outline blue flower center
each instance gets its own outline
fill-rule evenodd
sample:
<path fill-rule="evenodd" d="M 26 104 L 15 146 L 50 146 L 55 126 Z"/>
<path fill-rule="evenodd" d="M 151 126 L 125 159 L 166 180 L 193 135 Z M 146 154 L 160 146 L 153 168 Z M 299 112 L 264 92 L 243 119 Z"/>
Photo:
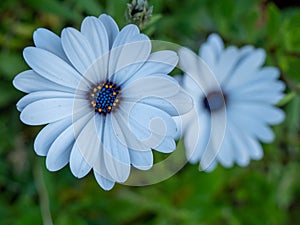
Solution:
<path fill-rule="evenodd" d="M 106 81 L 106 82 L 97 86 L 93 88 L 90 94 L 91 100 L 91 104 L 95 111 L 101 114 L 106 115 L 106 114 L 111 112 L 117 105 L 119 101 L 118 97 L 120 93 L 121 88 L 112 82 L 108 81 Z"/>
<path fill-rule="evenodd" d="M 210 112 L 214 112 L 218 111 L 222 109 L 226 106 L 226 95 L 219 91 L 213 91 L 209 93 L 208 94 L 205 98 L 204 96 L 203 102 L 204 108 Z"/>

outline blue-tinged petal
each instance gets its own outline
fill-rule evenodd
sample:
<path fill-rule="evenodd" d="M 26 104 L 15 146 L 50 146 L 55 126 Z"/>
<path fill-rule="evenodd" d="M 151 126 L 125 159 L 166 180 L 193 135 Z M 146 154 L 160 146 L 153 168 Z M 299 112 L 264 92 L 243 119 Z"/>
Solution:
<path fill-rule="evenodd" d="M 162 137 L 167 136 L 171 136 L 175 134 L 177 130 L 176 124 L 175 122 L 170 115 L 163 111 L 157 108 L 152 106 L 139 103 L 135 103 L 132 108 L 127 108 L 127 110 L 126 110 L 129 114 L 129 124 L 133 123 L 137 123 L 141 126 L 148 130 L 152 133 L 162 136 Z M 124 103 L 123 106 L 124 108 L 126 103 Z"/>
<path fill-rule="evenodd" d="M 269 66 L 268 66 L 261 68 L 257 73 L 256 77 L 258 78 L 256 79 L 267 79 L 269 80 L 278 79 L 280 75 L 280 72 L 278 68 Z"/>
<path fill-rule="evenodd" d="M 215 74 L 220 84 L 222 83 L 225 78 L 233 74 L 229 74 L 232 73 L 234 67 L 237 63 L 240 58 L 241 55 L 240 55 L 238 50 L 237 47 L 233 46 L 229 46 L 231 47 L 226 48 L 219 57 L 219 59 L 215 66 L 211 68 L 212 70 Z"/>
<path fill-rule="evenodd" d="M 189 162 L 194 163 L 199 162 L 203 153 L 207 146 L 210 133 L 210 119 L 208 115 L 203 113 L 198 115 L 196 111 L 192 111 L 191 113 L 191 117 L 186 120 L 185 120 L 183 116 L 184 130 L 184 143 L 186 150 L 186 157 Z"/>
<path fill-rule="evenodd" d="M 77 136 L 76 129 L 82 129 L 84 124 L 86 124 L 86 123 L 90 117 L 90 115 L 88 114 L 83 116 L 79 119 L 75 121 L 58 136 L 52 144 L 47 155 L 46 162 L 46 167 L 51 171 L 56 171 L 62 168 L 68 163 L 70 159 L 70 155 Z"/>
<path fill-rule="evenodd" d="M 200 95 L 201 96 L 204 95 L 202 88 L 197 83 L 192 77 L 188 75 L 184 75 L 183 79 L 182 80 L 182 86 L 186 92 L 190 94 L 194 99 L 198 99 Z"/>
<path fill-rule="evenodd" d="M 232 167 L 234 163 L 234 159 L 235 155 L 234 151 L 234 147 L 231 136 L 230 136 L 229 132 L 229 128 L 227 128 L 223 139 L 222 144 L 220 147 L 217 157 L 218 160 L 222 165 L 223 166 L 227 168 Z"/>
<path fill-rule="evenodd" d="M 191 97 L 185 92 L 183 91 L 178 92 L 176 95 L 165 99 L 156 97 L 151 97 L 145 98 L 139 101 L 141 103 L 149 105 L 160 109 L 172 116 L 177 116 L 182 115 L 188 112 L 192 109 L 193 105 L 193 101 Z"/>
<path fill-rule="evenodd" d="M 130 149 L 129 150 L 129 151 L 131 163 L 135 168 L 142 170 L 146 170 L 150 169 L 153 165 L 153 154 L 151 150 L 145 151 L 138 151 Z"/>
<path fill-rule="evenodd" d="M 103 14 L 99 16 L 99 19 L 105 27 L 106 29 L 107 34 L 109 41 L 109 48 L 111 49 L 112 46 L 115 40 L 115 39 L 119 32 L 119 29 L 116 23 L 112 18 L 111 16 L 104 14 Z"/>
<path fill-rule="evenodd" d="M 94 62 L 96 61 L 97 57 L 94 52 L 93 48 L 86 37 L 81 33 L 77 30 L 73 28 L 65 28 L 62 32 L 61 39 L 63 48 L 68 58 L 75 68 L 83 75 L 85 74 L 89 67 L 91 67 Z"/>
<path fill-rule="evenodd" d="M 264 123 L 263 123 L 255 118 L 250 117 L 246 114 L 242 114 L 237 111 L 233 110 L 230 106 L 228 109 L 228 116 L 230 117 L 230 121 L 234 122 L 234 123 L 238 128 L 243 130 L 252 136 L 256 137 L 263 142 L 268 143 L 274 140 L 274 134 L 270 128 Z"/>
<path fill-rule="evenodd" d="M 130 171 L 130 159 L 128 147 L 123 143 L 121 143 L 119 137 L 115 135 L 114 129 L 115 129 L 112 124 L 112 120 L 111 115 L 107 115 L 106 118 L 104 135 L 103 152 L 105 164 L 108 172 L 115 181 L 120 182 L 125 182 L 127 179 L 129 175 Z M 120 139 L 123 140 L 124 138 Z"/>
<path fill-rule="evenodd" d="M 250 85 L 257 85 L 259 82 L 261 86 L 267 86 L 275 82 L 281 82 L 277 80 L 279 77 L 280 73 L 278 69 L 274 67 L 262 67 L 264 68 L 260 68 L 254 71 L 252 71 L 252 74 L 248 76 L 246 76 L 242 79 L 241 79 L 236 83 L 235 87 L 238 88 L 244 87 Z M 231 87 L 233 86 L 231 85 L 230 85 Z"/>
<path fill-rule="evenodd" d="M 47 155 L 46 160 L 46 166 L 49 171 L 57 171 L 64 167 L 69 161 L 70 155 L 73 145 L 75 141 L 75 137 L 73 129 L 73 126 L 70 126 L 60 134 L 55 140 L 52 144 Z"/>
<path fill-rule="evenodd" d="M 232 111 L 233 110 L 241 114 L 247 115 L 248 117 L 252 117 L 263 123 L 273 124 L 277 124 L 282 122 L 284 120 L 285 116 L 284 112 L 282 110 L 271 105 L 260 102 L 244 102 L 240 101 L 230 105 Z"/>
<path fill-rule="evenodd" d="M 231 124 L 227 123 L 227 119 L 226 110 L 224 109 L 225 110 L 220 110 L 211 114 L 210 117 L 210 135 L 209 137 L 207 146 L 201 157 L 200 165 L 203 170 L 205 170 L 214 162 L 218 155 L 223 145 L 223 143 L 222 142 L 226 134 L 226 127 Z"/>
<path fill-rule="evenodd" d="M 139 28 L 135 25 L 133 24 L 129 24 L 122 28 L 120 32 L 117 35 L 114 41 L 112 48 L 116 48 L 116 47 L 125 45 L 134 41 L 137 41 L 134 39 L 138 37 L 136 36 L 140 34 Z"/>
<path fill-rule="evenodd" d="M 115 40 L 110 53 L 109 65 L 108 76 L 110 77 L 114 74 L 113 81 L 114 81 L 120 84 L 124 82 L 136 72 L 143 64 L 148 58 L 150 54 L 151 50 L 151 42 L 147 36 L 139 33 L 139 30 L 136 25 L 131 24 L 124 27 L 118 34 Z"/>
<path fill-rule="evenodd" d="M 215 53 L 212 48 L 208 43 L 204 43 L 201 47 L 199 51 L 199 54 L 201 58 L 205 61 L 210 68 L 214 69 L 217 62 L 217 59 L 218 57 Z"/>
<path fill-rule="evenodd" d="M 251 102 L 251 101 L 270 104 L 275 104 L 279 102 L 284 96 L 284 94 L 280 92 L 275 92 L 268 90 L 263 90 L 265 91 L 255 92 L 241 92 L 233 93 L 235 92 L 230 93 L 230 101 L 239 102 Z"/>
<path fill-rule="evenodd" d="M 146 104 L 151 106 L 156 107 L 166 112 L 170 115 L 173 116 L 177 116 L 184 113 L 181 113 L 176 110 L 176 106 L 172 103 L 173 102 L 168 100 L 170 99 L 166 99 L 154 97 L 147 97 L 149 98 L 145 98 L 139 101 L 139 103 Z M 186 96 L 183 96 L 184 100 Z M 180 101 L 180 98 L 179 99 Z"/>
<path fill-rule="evenodd" d="M 176 144 L 173 137 L 167 136 L 165 136 L 161 143 L 156 146 L 153 146 L 153 150 L 154 149 L 157 151 L 164 153 L 169 153 L 173 152 L 176 148 Z"/>
<path fill-rule="evenodd" d="M 39 92 L 34 92 L 27 95 L 20 99 L 17 104 L 17 108 L 20 112 L 21 111 L 28 105 L 36 101 L 42 100 L 45 99 L 64 98 L 68 98 L 72 99 L 74 98 L 74 94 L 70 93 L 54 91 L 37 91 Z"/>
<path fill-rule="evenodd" d="M 13 81 L 13 83 L 14 87 L 23 92 L 27 93 L 41 91 L 58 91 L 65 92 L 74 93 L 75 90 L 69 87 L 63 86 L 53 82 L 39 75 L 35 72 L 32 70 L 28 70 L 23 72 L 22 72 L 15 77 Z"/>
<path fill-rule="evenodd" d="M 71 117 L 65 119 L 63 119 L 49 124 L 40 131 L 35 139 L 34 144 L 34 149 L 37 155 L 44 156 L 46 156 L 52 144 L 56 139 L 65 129 L 71 125 L 72 121 Z"/>
<path fill-rule="evenodd" d="M 79 148 L 76 142 L 75 143 L 73 146 L 70 156 L 70 168 L 73 175 L 78 178 L 81 178 L 87 175 L 91 169 L 92 168 L 83 157 Z"/>
<path fill-rule="evenodd" d="M 44 28 L 40 28 L 36 30 L 33 35 L 34 43 L 36 47 L 46 50 L 56 55 L 67 62 L 69 62 L 63 50 L 60 37 L 52 32 Z"/>
<path fill-rule="evenodd" d="M 123 97 L 125 101 L 138 101 L 142 99 L 147 97 L 151 97 L 166 98 L 174 96 L 179 93 L 180 89 L 180 87 L 177 81 L 173 78 L 169 76 L 163 75 L 156 75 L 158 76 L 151 75 L 151 76 L 135 80 L 127 85 L 122 89 L 122 97 Z"/>
<path fill-rule="evenodd" d="M 217 160 L 213 160 L 215 161 L 211 162 L 210 166 L 209 164 L 208 166 L 204 171 L 208 173 L 213 171 L 217 166 L 218 165 Z M 201 167 L 199 167 L 199 170 L 201 170 Z"/>
<path fill-rule="evenodd" d="M 135 36 L 131 41 L 122 45 L 117 46 L 113 46 L 112 50 L 110 52 L 109 64 L 108 77 L 113 81 L 119 84 L 122 84 L 133 76 L 146 61 L 147 61 L 151 51 L 151 43 L 149 39 L 146 35 L 139 34 Z"/>
<path fill-rule="evenodd" d="M 151 54 L 150 55 L 148 59 L 142 66 L 134 75 L 130 80 L 132 82 L 133 80 L 153 74 L 161 73 L 162 74 L 167 74 L 172 71 L 178 62 L 178 56 L 175 52 L 167 50 L 163 50 L 165 51 L 161 51 L 155 52 Z"/>
<path fill-rule="evenodd" d="M 207 39 L 207 43 L 209 43 L 214 52 L 215 55 L 218 56 L 219 56 L 224 48 L 224 44 L 223 41 L 219 35 L 215 33 L 214 33 L 210 35 L 209 36 Z"/>
<path fill-rule="evenodd" d="M 80 74 L 72 67 L 66 62 L 57 56 L 45 50 L 33 47 L 25 48 L 23 53 L 25 60 L 32 69 L 43 77 L 55 83 L 71 88 L 76 89 L 81 79 Z"/>
<path fill-rule="evenodd" d="M 73 106 L 74 100 L 70 98 L 54 98 L 50 99 L 45 99 L 36 101 L 26 106 L 21 113 L 20 117 L 22 121 L 26 124 L 31 125 L 40 125 L 49 123 L 57 121 L 63 119 L 72 115 L 73 113 Z"/>
<path fill-rule="evenodd" d="M 84 35 L 89 42 L 93 49 L 94 53 L 97 58 L 109 52 L 109 41 L 106 30 L 105 26 L 102 24 L 100 20 L 95 17 L 89 16 L 84 19 L 81 26 L 81 31 L 83 35 Z"/>
<path fill-rule="evenodd" d="M 206 42 L 200 47 L 199 51 L 199 55 L 208 65 L 211 69 L 214 69 L 219 60 L 219 58 L 224 47 L 224 44 L 222 40 L 219 35 L 215 34 L 211 34 L 208 38 Z"/>
<path fill-rule="evenodd" d="M 254 75 L 259 67 L 264 63 L 266 56 L 265 51 L 261 49 L 255 49 L 257 50 L 253 50 L 250 52 L 244 57 L 243 56 L 241 60 L 238 64 L 237 62 L 236 68 L 232 71 L 230 75 L 231 75 L 226 81 L 226 87 L 229 89 L 233 89 L 237 87 L 241 84 L 244 83 L 250 79 L 248 78 Z"/>
<path fill-rule="evenodd" d="M 243 167 L 248 165 L 250 161 L 250 158 L 249 151 L 247 151 L 248 146 L 246 144 L 244 136 L 244 131 L 239 130 L 235 125 L 231 123 L 230 126 L 229 131 L 232 143 L 232 150 L 233 154 L 232 156 L 235 161 L 238 165 Z"/>
<path fill-rule="evenodd" d="M 245 140 L 246 144 L 248 147 L 249 154 L 252 159 L 257 160 L 261 159 L 263 156 L 263 150 L 261 144 L 254 138 L 249 135 L 245 135 Z"/>
<path fill-rule="evenodd" d="M 201 59 L 200 57 L 190 50 L 187 48 L 183 47 L 178 50 L 180 68 L 184 71 L 186 75 L 190 76 L 192 79 L 201 90 L 205 93 L 207 93 L 212 90 L 218 90 L 220 89 L 220 85 L 216 77 L 216 76 L 209 67 L 206 62 Z"/>
<path fill-rule="evenodd" d="M 87 120 L 79 120 L 74 126 L 74 130 L 76 134 L 77 138 L 76 139 L 76 143 L 77 147 L 85 161 L 87 165 L 85 166 L 91 166 L 95 172 L 105 178 L 111 180 L 113 180 L 109 174 L 107 170 L 104 162 L 103 149 L 103 139 L 105 118 L 100 115 L 93 113 L 95 112 L 90 112 L 88 116 Z"/>
<path fill-rule="evenodd" d="M 285 87 L 285 85 L 283 82 L 276 80 L 271 81 L 265 80 L 261 79 L 263 80 L 257 80 L 256 82 L 250 83 L 249 82 L 244 84 L 244 85 L 236 87 L 234 91 L 237 93 L 257 93 L 266 91 L 267 92 L 274 93 L 272 94 L 284 91 Z"/>
<path fill-rule="evenodd" d="M 116 111 L 115 111 L 112 117 L 112 125 L 115 133 L 121 143 L 131 149 L 139 151 L 147 151 L 151 148 L 147 146 L 140 140 L 144 137 L 148 137 L 150 134 L 150 132 L 142 127 L 138 126 L 133 128 L 134 127 L 130 127 L 129 122 L 129 117 L 127 109 L 123 109 L 123 107 L 121 107 Z"/>
<path fill-rule="evenodd" d="M 94 175 L 97 182 L 103 189 L 107 191 L 112 189 L 115 183 L 115 182 L 106 178 L 98 173 L 94 170 Z"/>

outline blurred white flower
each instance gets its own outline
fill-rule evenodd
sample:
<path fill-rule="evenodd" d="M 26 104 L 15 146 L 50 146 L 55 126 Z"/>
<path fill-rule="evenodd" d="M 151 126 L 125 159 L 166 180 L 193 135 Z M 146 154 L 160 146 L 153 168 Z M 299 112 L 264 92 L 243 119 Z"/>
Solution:
<path fill-rule="evenodd" d="M 131 165 L 142 170 L 150 169 L 153 164 L 152 149 L 165 153 L 171 153 L 176 147 L 173 136 L 177 128 L 172 116 L 179 115 L 188 111 L 192 108 L 192 100 L 182 89 L 176 80 L 167 75 L 177 65 L 178 57 L 174 51 L 160 51 L 151 53 L 151 42 L 147 36 L 140 33 L 137 25 L 127 25 L 120 32 L 116 22 L 109 16 L 104 14 L 99 17 L 86 17 L 82 23 L 80 32 L 73 28 L 67 28 L 62 31 L 61 38 L 46 29 L 38 29 L 34 34 L 34 42 L 36 47 L 29 47 L 24 50 L 24 59 L 32 69 L 21 73 L 15 77 L 13 83 L 16 88 L 28 94 L 18 102 L 17 107 L 21 113 L 20 117 L 23 122 L 29 125 L 49 124 L 42 129 L 36 138 L 34 145 L 37 155 L 46 156 L 46 166 L 51 171 L 59 170 L 69 163 L 72 173 L 79 178 L 85 177 L 92 168 L 98 184 L 105 190 L 111 189 L 116 182 L 124 183 L 130 174 Z"/>
<path fill-rule="evenodd" d="M 186 72 L 181 81 L 182 87 L 194 98 L 194 109 L 188 114 L 183 116 L 183 133 L 187 159 L 192 163 L 200 162 L 200 168 L 208 171 L 214 169 L 218 162 L 225 167 L 231 167 L 235 163 L 240 166 L 244 166 L 248 165 L 251 159 L 257 160 L 262 158 L 263 151 L 259 141 L 266 143 L 273 141 L 274 135 L 269 125 L 278 124 L 284 120 L 284 112 L 280 109 L 274 106 L 282 98 L 285 87 L 284 83 L 278 80 L 279 74 L 279 70 L 274 67 L 262 67 L 265 61 L 265 51 L 262 49 L 256 49 L 252 46 L 245 46 L 239 49 L 234 46 L 230 46 L 224 49 L 224 44 L 221 38 L 216 34 L 212 34 L 202 46 L 199 51 L 200 58 L 187 49 L 183 48 L 179 50 L 180 66 Z"/>

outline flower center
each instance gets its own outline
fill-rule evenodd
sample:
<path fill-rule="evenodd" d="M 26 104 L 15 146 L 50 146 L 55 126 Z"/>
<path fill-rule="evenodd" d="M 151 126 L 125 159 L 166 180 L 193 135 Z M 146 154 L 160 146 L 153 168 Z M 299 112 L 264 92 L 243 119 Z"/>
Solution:
<path fill-rule="evenodd" d="M 207 96 L 203 98 L 203 102 L 204 108 L 210 112 L 215 112 L 220 110 L 224 108 L 226 104 L 226 95 L 219 91 L 211 91 Z"/>
<path fill-rule="evenodd" d="M 106 81 L 106 82 L 95 87 L 91 90 L 90 95 L 91 104 L 95 111 L 101 114 L 106 115 L 106 114 L 111 112 L 117 105 L 119 101 L 118 94 L 119 96 L 121 88 L 112 82 L 108 81 Z"/>

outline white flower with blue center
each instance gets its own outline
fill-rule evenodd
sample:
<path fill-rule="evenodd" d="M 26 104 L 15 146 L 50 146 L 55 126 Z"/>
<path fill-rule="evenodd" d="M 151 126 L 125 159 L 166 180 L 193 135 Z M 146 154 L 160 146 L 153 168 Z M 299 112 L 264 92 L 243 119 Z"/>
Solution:
<path fill-rule="evenodd" d="M 34 41 L 35 47 L 27 47 L 24 51 L 24 59 L 32 70 L 23 71 L 15 77 L 13 83 L 16 88 L 28 94 L 17 103 L 17 108 L 21 113 L 20 118 L 27 125 L 42 125 L 47 124 L 38 134 L 34 143 L 35 152 L 41 156 L 46 156 L 46 166 L 51 171 L 58 171 L 69 163 L 72 173 L 79 178 L 86 176 L 92 168 L 98 184 L 107 191 L 112 188 L 116 182 L 122 183 L 126 181 L 130 173 L 131 166 L 141 170 L 149 170 L 153 164 L 153 158 L 152 149 L 165 153 L 170 153 L 177 147 L 173 137 L 177 128 L 172 116 L 180 115 L 189 111 L 192 107 L 192 99 L 182 89 L 176 80 L 167 75 L 177 65 L 178 57 L 175 52 L 166 50 L 151 53 L 151 42 L 147 36 L 140 33 L 136 25 L 127 25 L 120 32 L 116 22 L 109 16 L 104 14 L 99 17 L 86 17 L 82 23 L 80 32 L 72 27 L 64 29 L 60 37 L 45 29 L 38 29 L 34 34 Z"/>
<path fill-rule="evenodd" d="M 284 83 L 278 80 L 279 72 L 277 68 L 268 66 L 262 67 L 266 57 L 263 49 L 256 49 L 252 46 L 245 46 L 240 49 L 234 46 L 224 48 L 224 44 L 221 38 L 216 34 L 211 34 L 199 50 L 199 54 L 200 58 L 187 49 L 183 48 L 179 50 L 180 66 L 185 72 L 185 74 L 181 81 L 183 88 L 194 98 L 194 109 L 188 114 L 183 116 L 183 133 L 187 159 L 192 163 L 200 162 L 200 168 L 208 171 L 214 169 L 218 162 L 225 167 L 232 167 L 235 163 L 240 166 L 244 166 L 248 165 L 251 159 L 257 160 L 262 158 L 263 154 L 262 148 L 259 142 L 269 143 L 275 138 L 272 129 L 268 126 L 278 124 L 284 120 L 284 112 L 280 109 L 274 106 L 283 96 L 283 92 L 285 87 Z"/>

